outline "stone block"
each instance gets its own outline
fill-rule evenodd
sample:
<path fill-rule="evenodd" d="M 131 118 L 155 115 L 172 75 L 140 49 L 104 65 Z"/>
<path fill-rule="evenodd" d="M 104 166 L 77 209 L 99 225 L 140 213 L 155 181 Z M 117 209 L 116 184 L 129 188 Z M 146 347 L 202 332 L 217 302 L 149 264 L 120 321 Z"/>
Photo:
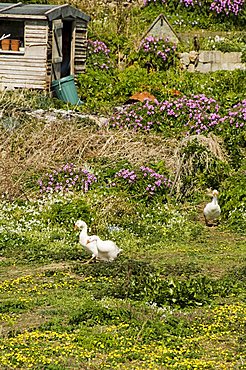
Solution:
<path fill-rule="evenodd" d="M 181 53 L 180 56 L 180 60 L 181 64 L 186 65 L 184 66 L 188 66 L 190 62 L 189 55 L 189 53 L 187 52 L 183 52 L 185 53 Z"/>
<path fill-rule="evenodd" d="M 195 51 L 190 51 L 189 54 L 189 59 L 191 63 L 195 63 L 196 59 L 197 60 L 199 53 Z"/>
<path fill-rule="evenodd" d="M 221 65 L 221 70 L 231 70 L 230 67 L 230 63 L 224 62 L 222 62 Z"/>
<path fill-rule="evenodd" d="M 214 72 L 220 70 L 221 70 L 221 63 L 217 63 L 213 62 L 211 65 L 211 71 Z"/>
<path fill-rule="evenodd" d="M 207 63 L 212 61 L 213 60 L 211 54 L 213 52 L 209 51 L 200 51 L 199 56 L 199 62 L 203 63 Z"/>
<path fill-rule="evenodd" d="M 212 55 L 212 61 L 215 63 L 221 63 L 222 54 L 224 54 L 220 51 L 214 51 Z"/>
<path fill-rule="evenodd" d="M 235 65 L 234 63 L 234 68 L 237 69 L 246 70 L 246 63 L 236 63 Z"/>
<path fill-rule="evenodd" d="M 195 65 L 193 64 L 189 64 L 188 68 L 187 66 L 187 71 L 190 72 L 195 72 Z"/>
<path fill-rule="evenodd" d="M 199 62 L 196 68 L 196 71 L 203 73 L 206 73 L 211 72 L 212 67 L 210 66 L 213 64 L 209 63 L 203 63 Z"/>
<path fill-rule="evenodd" d="M 241 58 L 242 52 L 226 52 L 228 53 L 224 53 L 224 58 L 223 58 L 225 62 L 230 63 L 239 63 L 241 62 Z"/>

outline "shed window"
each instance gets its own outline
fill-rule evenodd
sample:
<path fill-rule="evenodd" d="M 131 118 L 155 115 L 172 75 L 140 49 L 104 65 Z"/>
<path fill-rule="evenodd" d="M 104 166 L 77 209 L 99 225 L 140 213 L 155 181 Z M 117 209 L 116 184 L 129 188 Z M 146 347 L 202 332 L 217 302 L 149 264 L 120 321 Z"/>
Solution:
<path fill-rule="evenodd" d="M 19 47 L 24 47 L 24 21 L 22 21 L 4 20 L 0 22 L 0 37 L 5 34 L 6 35 L 10 34 L 11 35 L 7 38 L 11 40 L 10 43 L 9 49 L 7 49 L 1 42 L 1 47 L 2 51 L 9 50 L 16 51 L 16 48 L 10 46 L 15 43 L 13 42 L 12 44 L 12 40 L 18 40 L 19 42 Z"/>

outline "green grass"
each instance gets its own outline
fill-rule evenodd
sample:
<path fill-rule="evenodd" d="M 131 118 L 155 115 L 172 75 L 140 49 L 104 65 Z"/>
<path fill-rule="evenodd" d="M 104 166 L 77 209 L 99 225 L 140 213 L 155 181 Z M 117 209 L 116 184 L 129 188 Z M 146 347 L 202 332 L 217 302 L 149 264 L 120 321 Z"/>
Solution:
<path fill-rule="evenodd" d="M 107 231 L 101 218 L 103 211 L 97 211 L 91 227 L 100 234 L 115 240 L 125 252 L 113 263 L 83 264 L 89 257 L 78 243 L 78 237 L 69 224 L 48 225 L 45 207 L 40 209 L 37 202 L 25 206 L 6 204 L 1 208 L 1 234 L 7 237 L 0 242 L 0 320 L 1 324 L 0 353 L 1 369 L 131 369 L 245 369 L 245 328 L 246 306 L 245 300 L 246 242 L 245 235 L 236 234 L 226 229 L 224 224 L 213 228 L 206 228 L 200 218 L 199 211 L 185 212 L 180 209 L 172 214 L 172 222 L 168 226 L 157 218 L 161 215 L 162 204 L 155 212 L 150 207 L 136 220 L 128 215 L 128 224 L 122 224 L 119 231 Z M 29 208 L 34 211 L 30 223 Z M 88 193 L 86 202 L 94 198 Z"/>

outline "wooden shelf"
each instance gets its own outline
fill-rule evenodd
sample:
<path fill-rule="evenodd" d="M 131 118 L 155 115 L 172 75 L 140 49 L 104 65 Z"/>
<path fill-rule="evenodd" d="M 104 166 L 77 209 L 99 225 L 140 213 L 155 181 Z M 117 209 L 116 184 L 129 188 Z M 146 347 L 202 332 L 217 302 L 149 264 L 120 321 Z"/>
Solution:
<path fill-rule="evenodd" d="M 7 50 L 0 49 L 0 54 L 9 54 L 7 55 L 12 54 L 16 55 L 14 54 L 23 55 L 25 54 L 25 50 L 21 51 L 17 51 Z"/>

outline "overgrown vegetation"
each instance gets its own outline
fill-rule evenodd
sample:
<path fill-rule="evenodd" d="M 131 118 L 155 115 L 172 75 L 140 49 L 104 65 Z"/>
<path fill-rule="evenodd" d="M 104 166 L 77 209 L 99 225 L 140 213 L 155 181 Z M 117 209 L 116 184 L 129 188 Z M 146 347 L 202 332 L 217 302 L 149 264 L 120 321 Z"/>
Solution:
<path fill-rule="evenodd" d="M 57 370 L 80 369 L 163 369 L 213 369 L 228 370 L 245 368 L 245 322 L 246 182 L 245 70 L 200 74 L 181 71 L 176 63 L 176 50 L 161 40 L 156 48 L 146 44 L 145 50 L 151 49 L 151 59 L 132 47 L 147 26 L 162 10 L 179 31 L 198 30 L 201 26 L 217 30 L 227 28 L 240 30 L 245 14 L 244 5 L 238 14 L 211 13 L 210 2 L 201 7 L 200 3 L 147 1 L 143 8 L 137 4 L 128 9 L 117 0 L 115 7 L 82 0 L 81 7 L 94 17 L 89 30 L 90 44 L 87 71 L 79 80 L 83 106 L 76 109 L 42 93 L 20 91 L 6 91 L 0 94 L 0 178 L 0 268 L 0 358 L 1 370 L 18 369 Z M 89 227 L 88 233 L 114 240 L 123 252 L 113 263 L 84 264 L 90 257 L 78 242 L 78 235 L 73 226 L 77 219 L 85 220 Z M 203 218 L 203 207 L 211 198 L 211 189 L 219 190 L 219 203 L 222 211 L 218 226 L 206 227 Z M 156 99 L 136 103 L 129 101 L 131 94 L 142 91 L 150 92 Z M 215 6 L 227 9 L 229 2 L 213 2 Z"/>

